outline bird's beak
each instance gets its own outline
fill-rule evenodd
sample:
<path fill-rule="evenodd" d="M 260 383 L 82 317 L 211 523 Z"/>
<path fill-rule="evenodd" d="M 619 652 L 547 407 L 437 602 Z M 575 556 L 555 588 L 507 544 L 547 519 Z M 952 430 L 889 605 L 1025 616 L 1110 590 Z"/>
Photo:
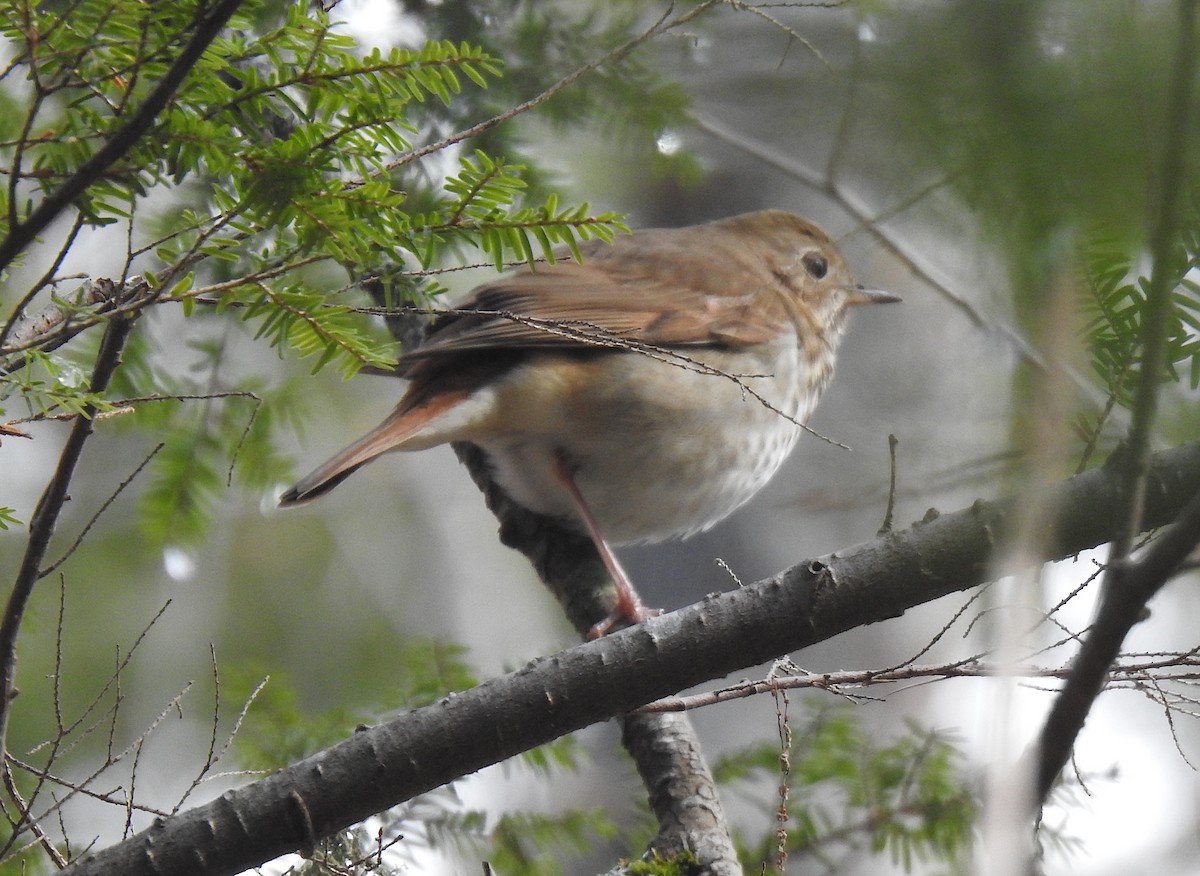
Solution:
<path fill-rule="evenodd" d="M 847 294 L 846 304 L 851 305 L 875 304 L 899 302 L 903 300 L 899 297 L 884 291 L 866 288 L 860 285 L 844 287 Z"/>

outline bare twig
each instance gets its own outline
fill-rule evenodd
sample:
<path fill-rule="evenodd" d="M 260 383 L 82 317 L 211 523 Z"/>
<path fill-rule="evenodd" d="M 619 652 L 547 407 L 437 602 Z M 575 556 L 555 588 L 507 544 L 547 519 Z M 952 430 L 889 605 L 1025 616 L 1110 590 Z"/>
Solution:
<path fill-rule="evenodd" d="M 5 763 L 2 771 L 4 787 L 22 812 L 22 820 L 58 869 L 63 869 L 67 866 L 68 862 L 59 852 L 50 838 L 45 832 L 37 820 L 30 818 L 28 814 L 28 805 L 20 793 L 8 764 Z"/>
<path fill-rule="evenodd" d="M 145 812 L 161 818 L 168 814 L 134 803 L 132 785 L 126 789 L 123 797 L 117 797 L 116 793 L 106 795 L 93 793 L 87 790 L 100 776 L 113 767 L 128 760 L 132 760 L 131 773 L 131 782 L 136 779 L 136 762 L 146 739 L 173 713 L 182 714 L 181 702 L 192 687 L 190 682 L 175 695 L 131 742 L 118 752 L 111 752 L 102 764 L 95 768 L 82 781 L 68 782 L 50 775 L 48 770 L 40 771 L 32 767 L 35 774 L 44 774 L 47 779 L 71 789 L 70 793 L 59 799 L 31 819 L 31 823 L 39 822 L 59 811 L 76 793 L 83 793 L 90 797 L 119 805 L 127 814 L 133 810 Z M 9 762 L 20 763 L 14 758 L 8 756 Z M 15 834 L 10 840 L 10 846 L 17 835 Z"/>
<path fill-rule="evenodd" d="M 252 704 L 267 684 L 269 678 L 263 678 L 255 687 L 243 704 L 229 732 L 220 746 L 218 746 L 218 735 L 221 706 L 220 685 L 220 678 L 215 648 L 210 648 L 214 689 L 213 716 L 209 746 L 205 761 L 190 784 L 173 807 L 170 814 L 174 814 L 182 809 L 185 802 L 200 784 L 208 778 L 212 769 L 228 750 L 240 728 Z"/>
<path fill-rule="evenodd" d="M 788 711 L 789 701 L 786 690 L 776 690 L 772 692 L 775 702 L 776 722 L 780 745 L 778 794 L 779 800 L 776 810 L 775 870 L 781 874 L 787 872 L 788 846 L 787 842 L 788 836 L 787 826 L 790 819 L 788 805 L 791 777 L 793 736 Z"/>
<path fill-rule="evenodd" d="M 125 808 L 130 805 L 128 795 L 122 793 L 122 787 L 110 792 L 102 792 L 91 789 L 89 785 L 95 780 L 96 776 L 90 776 L 78 781 L 54 774 L 45 768 L 10 755 L 6 758 L 8 763 L 29 774 L 51 783 L 68 791 L 70 795 L 79 795 L 109 805 Z M 138 812 L 158 818 L 169 817 L 172 813 L 168 811 L 134 802 L 132 807 Z M 58 812 L 62 812 L 62 807 L 58 806 Z"/>
<path fill-rule="evenodd" d="M 165 447 L 165 443 L 159 443 L 138 465 L 130 475 L 118 485 L 114 491 L 101 505 L 84 526 L 76 538 L 60 558 L 52 563 L 39 574 L 39 578 L 45 577 L 60 568 L 74 553 L 80 546 L 97 521 L 112 504 L 137 477 L 157 454 Z"/>
<path fill-rule="evenodd" d="M 65 863 L 58 863 L 60 857 L 30 809 L 41 793 L 45 780 L 40 777 L 29 795 L 21 795 L 11 768 L 11 763 L 6 757 L 0 765 L 3 774 L 4 784 L 19 812 L 19 817 L 9 820 L 12 827 L 9 844 L 19 836 L 23 830 L 29 829 L 61 870 Z M 59 602 L 57 615 L 55 649 L 55 667 L 53 683 L 53 702 L 56 732 L 54 747 L 56 752 L 64 737 L 61 692 L 62 667 L 64 638 L 63 634 L 66 605 L 65 585 L 60 578 Z"/>
<path fill-rule="evenodd" d="M 857 692 L 877 685 L 955 678 L 988 678 L 997 675 L 997 665 L 985 659 L 984 653 L 941 664 L 905 665 L 884 669 L 868 669 L 821 673 L 801 671 L 800 675 L 784 675 L 773 671 L 765 678 L 742 682 L 722 688 L 690 695 L 664 698 L 640 708 L 640 712 L 666 712 L 687 711 L 759 695 L 798 690 L 822 690 L 855 700 L 864 698 Z M 1168 654 L 1157 660 L 1139 660 L 1130 655 L 1112 665 L 1106 683 L 1106 689 L 1132 689 L 1154 694 L 1155 702 L 1174 712 L 1181 711 L 1172 702 L 1184 699 L 1162 688 L 1163 683 L 1190 684 L 1200 681 L 1200 665 L 1195 658 L 1195 652 Z M 1073 671 L 1073 665 L 1052 667 L 1028 663 L 1011 671 L 1025 679 L 1067 680 Z M 1188 672 L 1176 671 L 1182 666 L 1192 667 Z"/>
<path fill-rule="evenodd" d="M 122 698 L 119 686 L 121 674 L 151 629 L 163 615 L 170 603 L 165 603 L 143 629 L 123 657 L 118 653 L 117 663 L 109 679 L 77 718 L 69 722 L 63 716 L 61 700 L 62 652 L 64 637 L 65 587 L 60 592 L 53 699 L 56 729 L 53 737 L 34 747 L 30 753 L 43 753 L 46 767 L 38 767 L 5 753 L 2 769 L 7 772 L 14 766 L 37 778 L 37 783 L 32 792 L 27 795 L 28 803 L 18 801 L 20 818 L 10 819 L 14 830 L 0 847 L 0 859 L 10 853 L 26 831 L 38 836 L 41 821 L 55 813 L 61 813 L 63 805 L 75 794 L 80 794 L 127 809 L 131 807 L 155 816 L 169 814 L 134 804 L 130 793 L 118 798 L 117 792 L 103 793 L 88 788 L 101 774 L 126 758 L 134 746 L 117 753 L 114 749 L 116 720 Z M 103 724 L 107 721 L 110 727 L 107 755 L 103 763 L 82 780 L 70 781 L 51 773 L 52 765 Z M 32 811 L 47 781 L 72 792 L 37 814 Z M 84 723 L 115 688 L 113 703 L 98 720 L 85 727 Z M 142 737 L 154 730 L 155 721 Z"/>
<path fill-rule="evenodd" d="M 796 30 L 764 10 L 769 7 L 755 3 L 747 3 L 742 0 L 725 0 L 733 9 L 758 16 L 783 33 L 788 37 L 789 43 L 798 43 L 802 45 L 824 66 L 828 69 L 832 69 L 832 66 L 822 53 L 817 49 L 815 45 Z"/>
<path fill-rule="evenodd" d="M 893 434 L 889 434 L 888 438 L 889 458 L 890 462 L 889 471 L 889 483 L 886 508 L 883 522 L 877 534 L 882 535 L 892 530 L 895 504 L 897 479 L 896 474 L 896 449 L 899 442 L 897 437 Z"/>

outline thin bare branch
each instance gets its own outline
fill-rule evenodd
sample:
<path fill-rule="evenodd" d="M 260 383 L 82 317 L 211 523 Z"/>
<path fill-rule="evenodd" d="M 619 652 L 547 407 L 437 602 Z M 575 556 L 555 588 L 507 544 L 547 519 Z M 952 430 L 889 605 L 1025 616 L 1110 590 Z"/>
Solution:
<path fill-rule="evenodd" d="M 83 541 L 99 519 L 112 504 L 137 477 L 158 453 L 164 449 L 165 443 L 159 443 L 138 465 L 135 469 L 105 500 L 84 526 L 76 538 L 59 559 L 50 564 L 40 573 L 39 578 L 45 577 L 60 568 L 75 552 L 82 545 Z"/>
<path fill-rule="evenodd" d="M 781 691 L 823 690 L 854 700 L 864 699 L 859 691 L 875 686 L 920 680 L 994 677 L 998 671 L 997 665 L 985 659 L 984 653 L 945 663 L 900 665 L 884 669 L 845 670 L 837 672 L 813 673 L 791 666 L 788 671 L 803 673 L 784 675 L 774 670 L 762 679 L 742 682 L 722 688 L 681 697 L 668 697 L 642 707 L 641 712 L 665 712 L 686 711 L 765 694 L 774 695 Z M 1192 684 L 1200 682 L 1200 665 L 1193 652 L 1169 654 L 1160 660 L 1148 661 L 1134 659 L 1134 655 L 1127 655 L 1112 665 L 1105 689 L 1153 690 L 1155 702 L 1175 712 L 1181 711 L 1171 703 L 1181 697 L 1165 690 L 1163 684 Z M 1029 663 L 1016 668 L 1013 673 L 1025 679 L 1068 679 L 1074 668 L 1069 664 L 1051 667 Z M 1178 671 L 1181 666 L 1193 666 L 1192 670 L 1185 672 Z"/>
<path fill-rule="evenodd" d="M 15 779 L 6 762 L 2 770 L 4 787 L 10 796 L 22 812 L 22 817 L 18 823 L 29 830 L 57 868 L 61 870 L 67 866 L 68 860 L 63 857 L 37 820 L 29 817 L 29 805 L 22 796 L 16 784 Z"/>

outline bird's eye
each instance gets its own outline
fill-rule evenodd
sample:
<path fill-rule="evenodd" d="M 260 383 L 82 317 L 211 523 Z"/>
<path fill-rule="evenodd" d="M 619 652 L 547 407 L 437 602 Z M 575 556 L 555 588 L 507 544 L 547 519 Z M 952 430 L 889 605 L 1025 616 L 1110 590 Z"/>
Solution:
<path fill-rule="evenodd" d="M 825 277 L 828 271 L 828 262 L 822 255 L 809 253 L 803 257 L 802 262 L 810 276 L 815 279 L 819 280 Z"/>

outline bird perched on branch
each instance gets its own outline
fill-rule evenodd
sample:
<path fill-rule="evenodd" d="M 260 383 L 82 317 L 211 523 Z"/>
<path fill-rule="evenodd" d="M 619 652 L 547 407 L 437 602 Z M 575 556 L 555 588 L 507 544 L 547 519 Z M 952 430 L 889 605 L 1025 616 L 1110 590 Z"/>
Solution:
<path fill-rule="evenodd" d="M 653 541 L 704 531 L 742 505 L 763 488 L 786 460 L 832 373 L 848 306 L 899 300 L 856 284 L 830 237 L 810 221 L 790 213 L 769 210 L 684 228 L 639 231 L 608 244 L 596 241 L 583 245 L 584 259 L 523 268 L 477 288 L 429 325 L 425 344 L 401 357 L 397 371 L 411 381 L 398 406 L 380 425 L 305 477 L 279 499 L 287 507 L 326 493 L 363 465 L 391 450 L 414 451 L 457 440 L 478 445 L 489 459 L 496 481 L 517 503 L 539 514 L 560 518 L 588 533 L 617 586 L 617 603 L 611 615 L 591 630 L 600 636 L 622 618 L 635 623 L 649 615 L 609 545 Z"/>

